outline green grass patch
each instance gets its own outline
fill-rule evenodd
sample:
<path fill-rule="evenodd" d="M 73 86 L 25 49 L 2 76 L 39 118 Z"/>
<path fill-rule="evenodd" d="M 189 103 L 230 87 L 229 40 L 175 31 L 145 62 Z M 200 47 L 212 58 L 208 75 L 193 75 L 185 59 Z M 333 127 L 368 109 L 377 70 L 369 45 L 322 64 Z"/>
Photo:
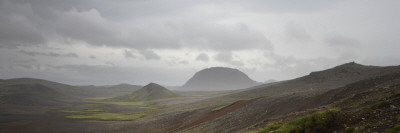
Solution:
<path fill-rule="evenodd" d="M 4 104 L 5 103 L 5 99 L 1 97 L 0 98 L 0 104 Z"/>
<path fill-rule="evenodd" d="M 130 114 L 114 113 L 108 113 L 102 112 L 100 113 L 95 113 L 83 115 L 75 115 L 65 116 L 66 118 L 75 119 L 94 119 L 108 121 L 127 121 L 136 120 L 145 116 L 147 114 L 143 112 L 142 112 L 134 114 Z"/>
<path fill-rule="evenodd" d="M 58 110 L 58 112 L 65 113 L 85 113 L 85 111 L 71 110 Z"/>
<path fill-rule="evenodd" d="M 83 111 L 87 112 L 104 112 L 104 110 L 98 109 L 87 109 Z"/>
<path fill-rule="evenodd" d="M 212 109 L 212 111 L 218 111 L 226 107 L 227 106 L 222 106 Z"/>
<path fill-rule="evenodd" d="M 390 104 L 390 103 L 386 101 L 382 101 L 377 103 L 376 103 L 369 108 L 374 109 L 378 109 L 389 106 Z"/>
<path fill-rule="evenodd" d="M 266 128 L 259 131 L 257 132 L 260 133 L 268 133 L 272 132 L 277 133 L 303 133 L 318 132 L 322 132 L 329 127 L 335 122 L 337 114 L 341 111 L 338 109 L 331 109 L 326 111 L 314 113 L 308 116 L 302 117 L 285 123 L 281 122 L 277 122 L 271 123 Z"/>
<path fill-rule="evenodd" d="M 80 110 L 59 110 L 57 111 L 63 113 L 78 114 L 89 113 L 93 113 L 104 112 L 104 110 L 98 109 L 86 109 L 82 111 Z"/>
<path fill-rule="evenodd" d="M 399 124 L 395 126 L 391 129 L 386 130 L 384 133 L 396 133 L 400 132 L 400 124 Z"/>
<path fill-rule="evenodd" d="M 103 102 L 97 102 L 95 103 L 107 104 L 111 104 L 123 106 L 143 106 L 148 105 L 148 103 L 144 101 L 128 102 L 111 101 L 103 101 L 105 102 L 101 101 Z"/>
<path fill-rule="evenodd" d="M 108 99 L 113 97 L 91 97 L 89 98 L 85 98 L 88 100 L 103 100 Z"/>

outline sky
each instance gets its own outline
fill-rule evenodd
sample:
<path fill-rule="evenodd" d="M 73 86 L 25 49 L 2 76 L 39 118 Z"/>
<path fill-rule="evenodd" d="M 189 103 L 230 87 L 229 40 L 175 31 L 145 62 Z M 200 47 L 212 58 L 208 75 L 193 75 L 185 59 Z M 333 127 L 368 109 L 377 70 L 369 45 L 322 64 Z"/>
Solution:
<path fill-rule="evenodd" d="M 236 68 L 246 73 L 254 80 L 261 82 L 271 80 L 288 80 L 346 63 L 354 61 L 359 64 L 381 66 L 400 65 L 400 0 L 336 0 L 332 1 L 316 0 L 220 0 L 70 0 L 0 0 L 0 79 L 5 79 L 27 77 L 44 79 L 74 85 L 106 85 L 124 83 L 144 85 L 150 82 L 173 86 L 182 85 L 198 71 L 206 68 L 218 66 Z"/>

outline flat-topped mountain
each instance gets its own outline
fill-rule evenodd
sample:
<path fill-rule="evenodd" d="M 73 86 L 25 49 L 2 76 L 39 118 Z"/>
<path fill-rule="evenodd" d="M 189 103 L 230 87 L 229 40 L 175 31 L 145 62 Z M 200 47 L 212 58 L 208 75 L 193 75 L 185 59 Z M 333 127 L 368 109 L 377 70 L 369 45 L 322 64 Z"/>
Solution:
<path fill-rule="evenodd" d="M 261 84 L 251 79 L 244 73 L 236 69 L 229 68 L 223 67 L 213 67 L 211 68 L 204 69 L 198 72 L 181 87 L 182 90 L 204 90 L 208 91 L 213 90 L 229 90 L 242 89 L 258 85 Z"/>
<path fill-rule="evenodd" d="M 138 90 L 133 92 L 133 93 L 126 95 L 113 98 L 113 100 L 122 100 L 127 101 L 125 100 L 132 101 L 137 101 L 154 100 L 168 98 L 177 97 L 178 95 L 169 90 L 162 86 L 155 83 L 151 83 L 147 85 Z"/>

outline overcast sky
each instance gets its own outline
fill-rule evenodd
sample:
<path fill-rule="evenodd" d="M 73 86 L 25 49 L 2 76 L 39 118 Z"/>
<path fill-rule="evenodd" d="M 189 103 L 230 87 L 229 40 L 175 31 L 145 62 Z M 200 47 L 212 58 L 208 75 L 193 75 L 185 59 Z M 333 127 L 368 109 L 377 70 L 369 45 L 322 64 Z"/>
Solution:
<path fill-rule="evenodd" d="M 222 66 L 236 68 L 248 74 L 252 79 L 262 82 L 272 79 L 284 80 L 306 75 L 313 71 L 319 71 L 352 61 L 362 64 L 383 66 L 392 65 L 400 65 L 400 0 L 334 0 L 330 1 L 320 0 L 178 0 L 0 0 L 0 78 L 4 79 L 26 77 L 45 79 L 74 85 L 91 84 L 100 85 L 125 83 L 142 85 L 152 82 L 168 85 L 182 85 L 196 72 L 202 69 L 215 66 Z"/>

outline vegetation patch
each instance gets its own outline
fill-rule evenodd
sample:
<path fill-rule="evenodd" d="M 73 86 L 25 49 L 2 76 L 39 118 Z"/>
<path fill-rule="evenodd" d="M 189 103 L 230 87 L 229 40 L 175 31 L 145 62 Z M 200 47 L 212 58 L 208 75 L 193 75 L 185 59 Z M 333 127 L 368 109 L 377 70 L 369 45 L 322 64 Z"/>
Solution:
<path fill-rule="evenodd" d="M 323 112 L 319 112 L 312 114 L 308 116 L 302 117 L 285 123 L 281 122 L 277 122 L 271 123 L 267 126 L 267 128 L 261 130 L 257 133 L 268 133 L 272 132 L 277 133 L 299 133 L 320 132 L 324 132 L 324 130 L 331 126 L 336 120 L 336 118 L 337 114 L 341 111 L 338 109 L 331 109 Z"/>
<path fill-rule="evenodd" d="M 103 100 L 113 98 L 111 97 L 92 97 L 88 98 L 85 99 L 89 100 Z"/>
<path fill-rule="evenodd" d="M 0 98 L 0 104 L 4 104 L 5 103 L 5 99 L 1 97 Z"/>
<path fill-rule="evenodd" d="M 386 130 L 384 133 L 396 133 L 400 132 L 400 124 L 399 124 L 395 126 L 391 129 Z"/>
<path fill-rule="evenodd" d="M 103 111 L 105 110 L 97 109 L 87 109 L 82 111 L 80 110 L 59 110 L 59 112 L 71 114 L 75 114 L 73 115 L 64 116 L 67 118 L 74 119 L 94 119 L 108 121 L 126 121 L 135 120 L 143 117 L 147 114 L 145 112 L 141 112 L 133 114 L 119 113 L 110 113 Z"/>
<path fill-rule="evenodd" d="M 391 129 L 386 130 L 384 133 L 396 133 L 400 132 L 400 124 L 399 124 L 395 126 Z"/>
<path fill-rule="evenodd" d="M 212 109 L 212 111 L 218 111 L 226 107 L 227 106 L 222 106 Z"/>
<path fill-rule="evenodd" d="M 84 111 L 72 110 L 58 110 L 58 112 L 65 113 L 86 113 Z"/>
<path fill-rule="evenodd" d="M 350 127 L 345 129 L 344 133 L 363 133 L 365 129 L 372 127 L 368 124 L 367 125 L 354 128 L 355 127 Z"/>
<path fill-rule="evenodd" d="M 94 113 L 83 115 L 74 115 L 66 116 L 66 118 L 77 119 L 94 119 L 108 121 L 129 121 L 138 119 L 143 117 L 147 114 L 143 112 L 142 112 L 134 114 L 130 114 L 114 113 L 110 113 L 102 112 L 100 113 Z"/>
<path fill-rule="evenodd" d="M 390 103 L 386 101 L 383 101 L 376 103 L 369 108 L 373 109 L 379 109 L 390 105 Z"/>
<path fill-rule="evenodd" d="M 97 102 L 95 103 L 107 104 L 111 104 L 123 106 L 143 106 L 148 105 L 148 103 L 144 101 L 128 102 L 111 101 L 103 101 L 105 102 L 101 101 L 103 102 Z"/>

